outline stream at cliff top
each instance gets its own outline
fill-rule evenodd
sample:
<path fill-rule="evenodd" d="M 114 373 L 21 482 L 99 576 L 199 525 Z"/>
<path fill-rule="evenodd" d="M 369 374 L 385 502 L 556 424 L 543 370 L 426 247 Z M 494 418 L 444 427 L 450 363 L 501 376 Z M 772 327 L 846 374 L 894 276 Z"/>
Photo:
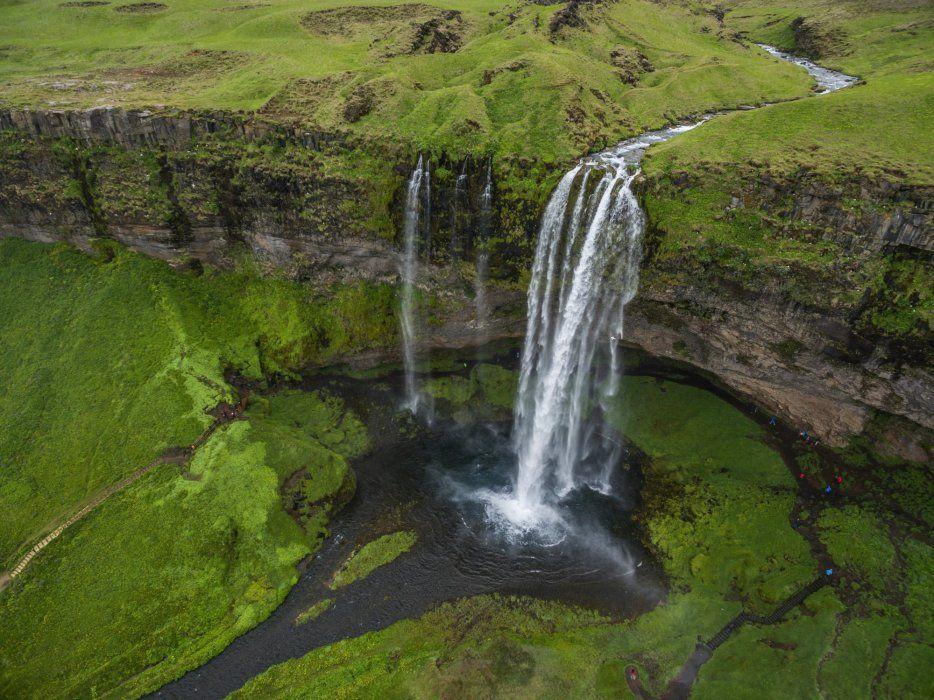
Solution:
<path fill-rule="evenodd" d="M 459 423 L 418 411 L 423 403 L 416 366 L 414 289 L 430 165 L 421 161 L 409 182 L 404 235 L 402 324 L 404 371 L 378 380 L 340 378 L 308 380 L 306 389 L 324 389 L 342 397 L 366 422 L 377 443 L 370 455 L 354 463 L 359 485 L 353 501 L 332 520 L 332 533 L 282 604 L 269 618 L 236 640 L 217 657 L 155 693 L 160 697 L 223 697 L 268 667 L 320 647 L 422 614 L 442 602 L 483 593 L 525 594 L 583 605 L 618 618 L 637 615 L 655 606 L 666 594 L 661 570 L 644 549 L 632 516 L 638 502 L 642 479 L 640 453 L 603 421 L 608 405 L 619 400 L 624 310 L 637 289 L 643 216 L 630 187 L 646 148 L 701 124 L 693 124 L 650 132 L 580 161 L 559 183 L 543 216 L 529 294 L 529 324 L 521 357 L 515 428 L 508 421 Z M 326 583 L 354 548 L 385 533 L 405 529 L 415 529 L 419 538 L 413 549 L 359 581 L 333 592 Z M 805 67 L 825 93 L 850 85 L 857 80 L 762 46 L 768 53 Z M 295 625 L 295 616 L 327 597 L 335 602 L 311 623 Z M 711 387 L 656 363 L 641 372 Z M 496 361 L 514 368 L 519 357 L 513 350 Z M 465 375 L 475 360 L 463 364 Z"/>

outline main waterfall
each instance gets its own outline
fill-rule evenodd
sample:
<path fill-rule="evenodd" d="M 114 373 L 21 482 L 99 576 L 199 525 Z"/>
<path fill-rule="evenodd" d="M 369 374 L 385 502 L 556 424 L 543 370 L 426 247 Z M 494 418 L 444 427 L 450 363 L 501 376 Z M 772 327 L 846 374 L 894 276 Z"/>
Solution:
<path fill-rule="evenodd" d="M 516 404 L 513 440 L 518 464 L 513 493 L 505 498 L 491 498 L 491 503 L 515 528 L 531 529 L 558 518 L 552 506 L 581 484 L 606 493 L 611 472 L 619 457 L 619 445 L 602 426 L 602 414 L 620 386 L 620 352 L 625 308 L 637 291 L 645 217 L 631 188 L 646 147 L 694 127 L 690 125 L 648 133 L 581 161 L 560 180 L 548 203 L 540 227 L 528 296 L 528 315 Z"/>

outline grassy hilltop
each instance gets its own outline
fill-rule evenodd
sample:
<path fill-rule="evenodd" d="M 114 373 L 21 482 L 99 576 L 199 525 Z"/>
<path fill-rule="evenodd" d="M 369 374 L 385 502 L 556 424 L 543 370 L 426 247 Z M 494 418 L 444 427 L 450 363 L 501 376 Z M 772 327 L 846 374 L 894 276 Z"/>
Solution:
<path fill-rule="evenodd" d="M 803 96 L 809 83 L 799 70 L 769 61 L 759 52 L 721 36 L 716 17 L 700 3 L 654 3 L 641 0 L 625 0 L 581 9 L 589 24 L 572 16 L 565 24 L 555 19 L 564 4 L 452 0 L 402 5 L 380 0 L 358 7 L 328 0 L 255 2 L 179 0 L 137 6 L 120 1 L 92 3 L 39 0 L 0 7 L 0 103 L 27 107 L 84 108 L 97 105 L 238 110 L 367 134 L 385 134 L 456 155 L 490 153 L 561 162 L 624 136 L 705 110 Z"/>
<path fill-rule="evenodd" d="M 934 123 L 934 13 L 929 3 L 907 0 L 861 2 L 733 0 L 723 3 L 725 25 L 756 41 L 772 44 L 860 78 L 861 84 L 835 93 L 721 116 L 680 137 L 651 149 L 642 164 L 650 184 L 644 202 L 656 236 L 658 279 L 644 278 L 645 284 L 672 285 L 680 274 L 697 283 L 693 268 L 713 269 L 716 280 L 727 278 L 751 290 L 761 289 L 768 279 L 783 287 L 794 301 L 812 307 L 845 310 L 855 330 L 874 341 L 891 342 L 901 356 L 930 356 L 934 341 L 934 280 L 929 253 L 917 248 L 867 255 L 856 242 L 793 216 L 795 198 L 816 183 L 845 216 L 881 216 L 915 198 L 930 199 L 934 181 L 934 141 L 929 124 Z"/>

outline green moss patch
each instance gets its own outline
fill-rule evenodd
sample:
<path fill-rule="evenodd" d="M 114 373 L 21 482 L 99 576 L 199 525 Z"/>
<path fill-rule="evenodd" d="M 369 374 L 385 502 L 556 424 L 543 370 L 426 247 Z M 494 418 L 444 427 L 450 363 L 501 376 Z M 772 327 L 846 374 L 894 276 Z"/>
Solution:
<path fill-rule="evenodd" d="M 847 506 L 841 509 L 825 509 L 820 516 L 821 539 L 825 542 L 831 555 L 839 565 L 851 571 L 854 577 L 863 583 L 878 590 L 883 590 L 893 571 L 895 550 L 882 524 L 873 512 L 856 506 Z"/>
<path fill-rule="evenodd" d="M 223 375 L 229 367 L 256 381 L 274 373 L 288 373 L 308 362 L 323 361 L 356 348 L 376 346 L 394 340 L 393 297 L 365 285 L 339 288 L 321 301 L 296 283 L 245 270 L 234 272 L 177 273 L 164 264 L 107 244 L 99 261 L 70 249 L 8 239 L 0 242 L 0 315 L 5 319 L 0 330 L 0 378 L 7 398 L 0 407 L 0 449 L 6 463 L 0 473 L 0 506 L 7 515 L 0 525 L 0 558 L 9 561 L 19 547 L 104 487 L 146 465 L 168 447 L 190 444 L 211 420 L 205 411 L 233 394 Z M 388 322 L 354 321 L 388 312 Z"/>
<path fill-rule="evenodd" d="M 334 601 L 330 598 L 325 598 L 310 606 L 299 614 L 294 621 L 296 625 L 305 624 L 315 620 L 323 613 L 330 608 Z"/>
<path fill-rule="evenodd" d="M 508 418 L 513 405 L 518 379 L 518 371 L 506 369 L 494 364 L 480 363 L 472 368 L 468 375 L 451 375 L 432 378 L 426 381 L 422 391 L 440 401 L 440 407 L 451 414 L 458 420 L 466 422 L 480 418 Z"/>
<path fill-rule="evenodd" d="M 354 479 L 347 460 L 365 451 L 370 441 L 362 425 L 336 398 L 288 391 L 266 398 L 255 395 L 243 419 L 220 427 L 198 450 L 184 469 L 164 463 L 104 503 L 45 549 L 0 597 L 0 695 L 72 697 L 108 692 L 138 696 L 202 663 L 271 613 L 296 581 L 296 563 L 319 546 L 330 514 L 352 494 Z M 99 491 L 149 463 L 168 447 L 190 445 L 213 418 L 205 411 L 236 396 L 224 373 L 231 367 L 260 385 L 270 372 L 288 373 L 320 352 L 330 353 L 312 319 L 328 320 L 338 306 L 315 305 L 301 285 L 249 271 L 178 273 L 164 264 L 105 244 L 96 260 L 68 248 L 7 239 L 0 242 L 0 378 L 7 394 L 0 406 L 0 504 L 7 516 L 0 527 L 0 553 L 8 564 L 53 523 L 62 521 Z M 310 475 L 306 498 L 317 508 L 304 519 L 289 516 L 283 504 L 284 484 L 300 468 Z"/>
<path fill-rule="evenodd" d="M 316 549 L 324 532 L 324 519 L 304 529 L 286 514 L 279 496 L 280 484 L 296 462 L 306 464 L 309 471 L 328 470 L 345 459 L 319 442 L 312 427 L 299 428 L 281 418 L 290 412 L 284 409 L 280 416 L 251 417 L 219 429 L 197 452 L 184 475 L 171 466 L 161 467 L 106 502 L 47 549 L 20 580 L 0 597 L 0 634 L 7 641 L 0 656 L 0 693 L 7 695 L 83 696 L 106 690 L 129 696 L 146 693 L 222 651 L 232 640 L 267 617 L 283 599 L 297 579 L 296 563 Z M 332 408 L 325 401 L 319 412 Z"/>
<path fill-rule="evenodd" d="M 366 544 L 352 554 L 335 575 L 330 585 L 332 589 L 341 588 L 369 575 L 377 568 L 389 564 L 402 554 L 408 551 L 416 542 L 417 536 L 414 531 L 407 530 L 384 535 Z"/>

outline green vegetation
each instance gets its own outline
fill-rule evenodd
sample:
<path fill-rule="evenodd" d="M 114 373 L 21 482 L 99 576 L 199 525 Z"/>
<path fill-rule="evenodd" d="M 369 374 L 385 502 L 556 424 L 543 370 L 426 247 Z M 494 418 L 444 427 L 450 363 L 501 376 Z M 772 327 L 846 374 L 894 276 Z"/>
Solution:
<path fill-rule="evenodd" d="M 686 385 L 660 382 L 650 377 L 628 377 L 623 386 L 624 401 L 609 417 L 632 441 L 653 459 L 646 473 L 646 527 L 654 548 L 664 557 L 667 573 L 690 583 L 692 591 L 730 598 L 741 596 L 750 610 L 764 613 L 815 576 L 815 566 L 805 541 L 788 527 L 788 516 L 795 498 L 793 478 L 777 453 L 761 441 L 762 429 L 731 406 L 710 393 Z"/>
<path fill-rule="evenodd" d="M 296 562 L 319 546 L 329 515 L 352 494 L 354 478 L 346 460 L 368 448 L 367 432 L 339 400 L 320 395 L 288 391 L 268 397 L 255 396 L 243 420 L 219 428 L 184 467 L 161 465 L 110 499 L 48 547 L 0 597 L 0 695 L 74 697 L 115 690 L 122 695 L 140 695 L 208 659 L 271 612 L 296 581 Z M 381 337 L 343 320 L 368 314 L 353 307 L 364 300 L 350 287 L 317 304 L 300 285 L 250 271 L 178 273 L 162 263 L 103 244 L 96 260 L 68 248 L 9 239 L 0 241 L 0 348 L 0 377 L 6 392 L 0 411 L 0 506 L 8 516 L 0 527 L 0 551 L 8 567 L 40 535 L 106 487 L 150 462 L 168 447 L 190 444 L 212 420 L 206 412 L 219 401 L 235 399 L 224 372 L 231 368 L 256 382 Z M 280 499 L 284 484 L 299 469 L 315 484 L 286 505 Z"/>
<path fill-rule="evenodd" d="M 863 78 L 865 84 L 817 99 L 776 105 L 763 109 L 726 115 L 654 150 L 647 162 L 647 171 L 656 172 L 686 168 L 692 171 L 728 171 L 737 164 L 749 163 L 774 174 L 788 174 L 802 168 L 834 178 L 841 171 L 926 185 L 934 178 L 934 143 L 927 127 L 934 115 L 934 79 L 928 69 L 934 29 L 930 22 L 930 8 L 916 2 L 867 3 L 852 1 L 831 3 L 824 0 L 732 0 L 724 3 L 727 25 L 745 32 L 753 39 L 801 53 L 791 26 L 797 17 L 812 17 L 832 30 L 840 39 L 822 48 L 820 63 Z"/>
<path fill-rule="evenodd" d="M 159 468 L 111 499 L 45 551 L 27 574 L 0 598 L 0 635 L 5 641 L 0 658 L 0 694 L 14 696 L 78 697 L 111 691 L 126 697 L 148 692 L 216 655 L 235 638 L 267 617 L 297 580 L 296 564 L 319 545 L 324 523 L 305 530 L 282 509 L 279 487 L 296 464 L 306 464 L 309 470 L 332 469 L 335 462 L 347 471 L 346 458 L 360 451 L 359 424 L 353 426 L 348 438 L 340 441 L 329 427 L 319 433 L 315 426 L 355 422 L 334 400 L 288 394 L 275 397 L 242 420 L 220 429 L 197 452 L 185 474 L 170 466 Z M 288 417 L 311 409 L 316 416 L 299 426 Z"/>
<path fill-rule="evenodd" d="M 474 366 L 467 375 L 452 374 L 445 376 L 433 377 L 426 381 L 422 388 L 425 393 L 441 401 L 441 409 L 451 413 L 457 421 L 468 422 L 479 419 L 506 418 L 511 414 L 518 378 L 518 373 L 490 363 L 481 363 Z"/>
<path fill-rule="evenodd" d="M 299 614 L 294 621 L 296 625 L 304 624 L 312 621 L 316 619 L 324 612 L 331 607 L 334 601 L 330 598 L 325 598 L 315 603 Z"/>
<path fill-rule="evenodd" d="M 878 686 L 878 696 L 889 700 L 904 699 L 915 700 L 923 700 L 930 697 L 934 690 L 934 680 L 925 671 L 934 660 L 934 649 L 930 644 L 926 643 L 908 643 L 895 648 L 889 661 L 888 670 Z"/>
<path fill-rule="evenodd" d="M 315 299 L 298 284 L 249 272 L 206 272 L 202 275 L 176 273 L 164 264 L 109 245 L 97 261 L 71 249 L 9 239 L 0 243 L 0 314 L 5 320 L 0 329 L 0 378 L 7 398 L 0 406 L 0 451 L 6 463 L 0 473 L 0 507 L 7 515 L 0 526 L 0 558 L 10 563 L 15 552 L 103 488 L 147 464 L 168 447 L 190 444 L 211 420 L 205 411 L 233 394 L 223 375 L 229 367 L 252 379 L 327 360 L 356 349 L 388 344 L 395 338 L 391 288 L 345 287 L 324 299 Z"/>
<path fill-rule="evenodd" d="M 871 691 L 875 675 L 884 662 L 886 650 L 894 633 L 901 624 L 897 614 L 874 614 L 866 618 L 857 618 L 844 627 L 835 641 L 833 651 L 821 667 L 818 680 L 825 696 L 834 700 L 847 700 L 871 697 Z"/>
<path fill-rule="evenodd" d="M 8 5 L 0 10 L 0 101 L 17 106 L 71 108 L 103 105 L 258 111 L 272 119 L 293 119 L 369 135 L 384 134 L 454 154 L 493 152 L 513 160 L 517 155 L 561 163 L 595 146 L 683 116 L 718 108 L 805 95 L 808 83 L 794 68 L 769 61 L 718 33 L 716 18 L 696 8 L 629 0 L 583 9 L 586 26 L 553 28 L 550 21 L 560 6 L 460 0 L 394 5 L 388 0 L 375 0 L 361 8 L 338 8 L 323 0 L 241 4 L 212 0 L 174 0 L 156 13 L 122 12 L 113 4 L 94 6 L 39 0 L 33 3 Z"/>
<path fill-rule="evenodd" d="M 304 657 L 279 665 L 258 677 L 232 697 L 303 697 L 314 696 L 373 697 L 482 697 L 494 694 L 505 697 L 529 685 L 543 692 L 555 693 L 567 689 L 569 677 L 541 673 L 541 659 L 554 660 L 552 665 L 573 663 L 576 652 L 585 655 L 581 662 L 591 659 L 593 652 L 587 640 L 579 637 L 591 627 L 607 622 L 596 614 L 544 601 L 483 596 L 442 606 L 416 621 L 402 621 L 384 631 L 365 635 L 314 651 Z M 579 638 L 562 638 L 563 631 Z"/>
<path fill-rule="evenodd" d="M 895 552 L 894 548 L 877 517 L 872 513 L 855 506 L 848 506 L 841 509 L 828 509 L 822 513 L 819 523 L 822 534 L 821 537 L 839 566 L 852 570 L 859 579 L 878 589 L 884 589 L 893 567 Z"/>
<path fill-rule="evenodd" d="M 390 563 L 402 554 L 408 551 L 415 543 L 418 537 L 414 531 L 407 530 L 384 535 L 366 544 L 361 548 L 354 552 L 335 574 L 330 586 L 334 590 L 350 584 L 359 579 L 364 578 L 377 568 Z"/>

